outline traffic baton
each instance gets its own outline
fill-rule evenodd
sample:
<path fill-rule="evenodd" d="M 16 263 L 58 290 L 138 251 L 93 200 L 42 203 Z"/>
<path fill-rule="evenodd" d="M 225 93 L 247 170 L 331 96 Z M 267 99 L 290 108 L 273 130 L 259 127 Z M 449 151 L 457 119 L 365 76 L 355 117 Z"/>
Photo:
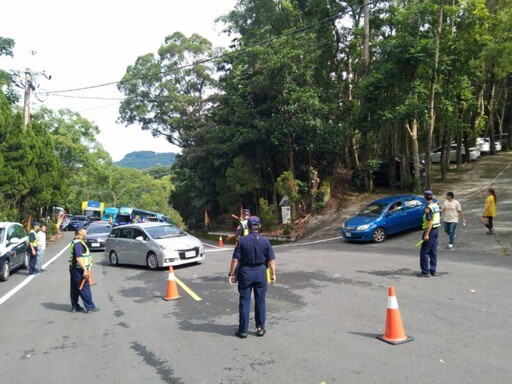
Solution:
<path fill-rule="evenodd" d="M 82 290 L 83 287 L 87 278 L 86 276 L 83 276 L 82 281 L 79 287 L 79 290 Z"/>

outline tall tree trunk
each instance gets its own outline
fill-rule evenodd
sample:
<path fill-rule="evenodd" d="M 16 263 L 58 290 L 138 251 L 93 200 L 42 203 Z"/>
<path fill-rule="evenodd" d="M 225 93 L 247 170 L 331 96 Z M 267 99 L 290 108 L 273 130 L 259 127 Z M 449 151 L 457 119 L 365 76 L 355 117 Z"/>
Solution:
<path fill-rule="evenodd" d="M 411 146 L 412 160 L 413 158 L 414 164 L 415 182 L 416 186 L 420 186 L 420 160 L 419 155 L 418 132 L 418 126 L 417 121 L 418 120 L 414 119 L 410 125 L 408 121 L 405 122 L 405 128 L 409 135 Z M 429 167 L 429 155 L 426 158 L 426 164 L 427 170 Z"/>
<path fill-rule="evenodd" d="M 491 75 L 491 87 L 490 98 L 488 106 L 489 112 L 488 124 L 486 130 L 486 135 L 483 136 L 489 136 L 490 142 L 490 152 L 493 156 L 495 153 L 494 126 L 496 107 L 496 79 L 494 75 Z"/>
<path fill-rule="evenodd" d="M 426 153 L 430 154 L 432 146 L 432 141 L 435 124 L 435 104 L 436 88 L 438 73 L 440 46 L 440 39 L 442 27 L 443 11 L 443 4 L 441 3 L 438 12 L 438 16 L 437 25 L 435 29 L 435 49 L 434 64 L 432 72 L 430 90 L 430 97 L 428 119 L 429 117 L 429 125 L 427 129 Z M 426 177 L 427 175 L 426 185 L 427 189 L 431 189 L 431 176 L 430 167 L 427 167 Z"/>

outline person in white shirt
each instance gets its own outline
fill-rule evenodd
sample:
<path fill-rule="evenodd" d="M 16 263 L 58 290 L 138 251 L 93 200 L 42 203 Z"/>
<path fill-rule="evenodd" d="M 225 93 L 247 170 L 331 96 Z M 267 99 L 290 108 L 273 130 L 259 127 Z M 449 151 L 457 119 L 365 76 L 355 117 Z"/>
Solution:
<path fill-rule="evenodd" d="M 443 222 L 444 232 L 449 235 L 449 239 L 448 248 L 452 249 L 456 235 L 455 233 L 456 229 L 459 219 L 465 226 L 466 223 L 460 202 L 454 199 L 454 192 L 446 192 L 446 199 L 440 207 L 440 211 L 444 213 L 444 217 Z"/>
<path fill-rule="evenodd" d="M 47 229 L 46 225 L 42 224 L 40 227 L 40 229 L 38 233 L 37 231 L 38 245 L 36 267 L 37 274 L 43 271 L 42 266 L 46 248 L 46 229 Z"/>

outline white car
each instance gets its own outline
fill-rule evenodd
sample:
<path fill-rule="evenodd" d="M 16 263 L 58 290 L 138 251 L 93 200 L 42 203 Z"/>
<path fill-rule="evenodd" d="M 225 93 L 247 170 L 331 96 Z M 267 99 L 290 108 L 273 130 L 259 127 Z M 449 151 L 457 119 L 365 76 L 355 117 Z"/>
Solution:
<path fill-rule="evenodd" d="M 431 162 L 436 163 L 441 163 L 441 155 L 442 147 L 439 147 L 431 152 Z M 457 162 L 456 154 L 457 156 L 457 144 L 451 144 L 450 151 L 450 162 Z M 479 158 L 481 154 L 479 149 L 476 147 L 469 148 L 470 152 L 470 159 L 475 160 Z M 462 161 L 464 161 L 466 154 L 465 147 L 461 146 Z"/>
<path fill-rule="evenodd" d="M 490 139 L 488 138 L 482 138 L 480 137 L 476 139 L 476 144 L 482 154 L 490 154 Z M 497 152 L 502 150 L 502 146 L 499 140 L 495 140 L 495 151 Z"/>
<path fill-rule="evenodd" d="M 0 281 L 7 281 L 12 271 L 19 268 L 28 268 L 29 256 L 27 252 L 28 248 L 27 242 L 28 238 L 24 228 L 20 223 L 6 222 L 0 222 Z"/>
<path fill-rule="evenodd" d="M 143 265 L 152 270 L 164 267 L 193 263 L 202 263 L 205 259 L 205 253 L 204 246 L 200 240 L 171 224 L 159 222 L 148 222 L 125 225 L 113 228 L 105 243 L 105 254 L 112 265 L 125 264 Z"/>

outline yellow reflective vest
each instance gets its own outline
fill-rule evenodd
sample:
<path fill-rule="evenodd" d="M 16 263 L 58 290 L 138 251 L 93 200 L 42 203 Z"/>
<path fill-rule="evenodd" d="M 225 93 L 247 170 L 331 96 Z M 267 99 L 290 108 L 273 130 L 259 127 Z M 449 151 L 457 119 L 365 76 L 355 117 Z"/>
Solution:
<path fill-rule="evenodd" d="M 70 248 L 71 252 L 69 260 L 70 265 L 71 264 L 76 264 L 77 268 L 81 268 L 79 264 L 75 262 L 74 261 L 75 257 L 74 254 L 74 250 L 75 244 L 81 242 L 85 250 L 85 252 L 80 256 L 85 267 L 88 268 L 92 265 L 92 258 L 90 254 L 90 252 L 87 246 L 83 240 L 78 239 L 74 239 L 71 244 Z"/>
<path fill-rule="evenodd" d="M 31 243 L 34 247 L 38 247 L 39 243 L 39 241 L 36 231 L 32 229 L 29 233 L 29 239 L 30 241 L 30 235 L 32 235 L 33 233 L 34 241 L 31 242 L 29 241 L 30 245 Z"/>
<path fill-rule="evenodd" d="M 249 234 L 248 223 L 248 221 L 246 220 L 240 220 L 241 228 L 241 236 L 245 236 Z"/>
<path fill-rule="evenodd" d="M 431 202 L 427 207 L 432 211 L 433 219 L 433 224 L 432 229 L 439 228 L 441 225 L 440 213 L 440 209 L 437 203 Z M 428 222 L 426 218 L 426 211 L 423 216 L 422 229 L 426 229 L 428 226 Z"/>

